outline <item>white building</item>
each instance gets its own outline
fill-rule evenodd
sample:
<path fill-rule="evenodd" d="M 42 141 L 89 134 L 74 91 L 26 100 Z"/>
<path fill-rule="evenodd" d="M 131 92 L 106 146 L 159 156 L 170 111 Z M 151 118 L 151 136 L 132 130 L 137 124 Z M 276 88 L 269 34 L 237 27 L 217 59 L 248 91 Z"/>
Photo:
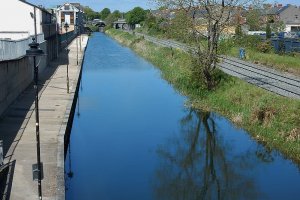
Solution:
<path fill-rule="evenodd" d="M 68 32 L 71 31 L 75 30 L 75 25 L 77 24 L 82 30 L 83 28 L 83 17 L 84 13 L 83 8 L 79 3 L 66 3 L 57 7 L 56 12 L 56 14 L 57 22 L 59 26 L 60 30 L 60 33 L 65 33 L 65 32 L 64 26 L 67 22 L 69 26 Z"/>
<path fill-rule="evenodd" d="M 20 39 L 28 37 L 30 35 L 34 35 L 34 21 L 30 13 L 34 13 L 34 8 L 36 8 L 37 35 L 42 33 L 42 17 L 44 12 L 42 8 L 39 8 L 27 2 L 22 1 L 18 0 L 1 0 L 0 25 L 0 38 L 12 39 L 12 40 L 16 39 Z"/>
<path fill-rule="evenodd" d="M 56 22 L 52 13 L 43 8 L 24 1 L 18 0 L 0 0 L 1 9 L 0 14 L 0 61 L 5 60 L 18 59 L 25 56 L 26 51 L 29 47 L 28 44 L 32 42 L 32 37 L 35 33 L 34 13 L 36 13 L 36 23 L 37 41 L 43 49 L 47 54 L 48 61 L 52 60 L 57 57 L 58 52 L 57 35 L 57 31 Z"/>

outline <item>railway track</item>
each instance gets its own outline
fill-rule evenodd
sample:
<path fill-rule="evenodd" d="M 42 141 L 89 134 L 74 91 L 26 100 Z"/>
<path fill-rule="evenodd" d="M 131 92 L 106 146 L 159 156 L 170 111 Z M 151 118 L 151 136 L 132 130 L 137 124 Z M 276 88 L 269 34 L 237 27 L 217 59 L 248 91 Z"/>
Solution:
<path fill-rule="evenodd" d="M 293 98 L 300 99 L 300 78 L 289 74 L 285 74 L 269 68 L 263 66 L 250 63 L 236 58 L 225 56 L 220 56 L 221 61 L 218 66 L 220 69 L 226 73 L 239 78 L 257 86 L 278 94 L 284 96 Z M 172 48 L 179 49 L 185 52 L 190 52 L 196 50 L 194 48 L 176 41 L 159 39 L 151 36 L 145 35 L 140 33 L 136 33 L 136 35 L 143 36 L 146 40 L 161 46 Z"/>

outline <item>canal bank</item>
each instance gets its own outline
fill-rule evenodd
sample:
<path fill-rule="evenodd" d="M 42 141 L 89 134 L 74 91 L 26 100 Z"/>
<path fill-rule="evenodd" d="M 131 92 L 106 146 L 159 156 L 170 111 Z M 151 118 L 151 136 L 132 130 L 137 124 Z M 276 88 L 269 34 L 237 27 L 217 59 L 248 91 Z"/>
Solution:
<path fill-rule="evenodd" d="M 146 200 L 161 199 L 296 199 L 300 194 L 300 176 L 298 166 L 274 150 L 270 150 L 251 138 L 246 131 L 236 127 L 231 121 L 215 113 L 194 109 L 185 105 L 188 98 L 181 94 L 170 84 L 161 77 L 161 72 L 153 65 L 137 55 L 132 50 L 121 45 L 104 34 L 95 33 L 88 43 L 76 108 L 70 138 L 65 164 L 66 178 L 66 200 L 82 199 L 91 200 L 97 199 L 124 200 L 141 199 Z"/>
<path fill-rule="evenodd" d="M 183 94 L 188 96 L 190 100 L 189 103 L 192 107 L 199 109 L 213 111 L 229 118 L 236 126 L 246 129 L 253 138 L 270 149 L 276 149 L 283 153 L 285 157 L 292 159 L 299 164 L 300 162 L 300 120 L 299 116 L 300 110 L 300 101 L 276 95 L 238 79 L 221 73 L 222 80 L 218 88 L 213 91 L 207 91 L 199 88 L 199 79 L 193 78 L 191 70 L 193 63 L 191 57 L 187 54 L 179 50 L 161 47 L 146 41 L 142 38 L 125 32 L 117 31 L 112 29 L 107 31 L 108 34 L 122 44 L 128 46 L 138 54 L 151 62 L 161 70 L 163 78 L 169 82 L 179 91 Z"/>
<path fill-rule="evenodd" d="M 40 87 L 39 98 L 40 122 L 41 160 L 43 163 L 44 178 L 42 182 L 43 199 L 64 199 L 64 135 L 68 130 L 67 126 L 71 113 L 72 103 L 76 94 L 76 90 L 81 71 L 81 66 L 84 56 L 85 48 L 88 42 L 88 36 L 84 35 L 74 39 L 68 47 L 68 50 L 63 50 L 58 59 L 52 62 L 40 76 L 39 83 Z M 32 164 L 36 163 L 35 121 L 34 106 L 34 91 L 32 85 L 24 91 L 10 107 L 0 122 L 1 135 L 4 136 L 4 148 L 5 162 L 9 173 L 6 182 L 6 186 L 3 198 L 14 199 L 38 199 L 37 182 L 32 180 Z M 67 65 L 70 85 L 70 92 L 67 94 Z M 78 53 L 79 62 L 77 66 L 77 51 Z M 81 43 L 81 50 L 79 49 Z"/>

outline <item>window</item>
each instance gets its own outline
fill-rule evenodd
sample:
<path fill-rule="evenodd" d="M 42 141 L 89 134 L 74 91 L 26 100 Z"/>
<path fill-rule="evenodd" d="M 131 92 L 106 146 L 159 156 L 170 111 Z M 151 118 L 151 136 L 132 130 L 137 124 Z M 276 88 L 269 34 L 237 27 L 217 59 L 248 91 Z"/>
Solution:
<path fill-rule="evenodd" d="M 65 13 L 62 12 L 61 15 L 61 22 L 64 23 L 65 21 Z"/>
<path fill-rule="evenodd" d="M 73 26 L 74 22 L 74 13 L 72 11 L 70 14 L 70 24 L 72 24 Z"/>

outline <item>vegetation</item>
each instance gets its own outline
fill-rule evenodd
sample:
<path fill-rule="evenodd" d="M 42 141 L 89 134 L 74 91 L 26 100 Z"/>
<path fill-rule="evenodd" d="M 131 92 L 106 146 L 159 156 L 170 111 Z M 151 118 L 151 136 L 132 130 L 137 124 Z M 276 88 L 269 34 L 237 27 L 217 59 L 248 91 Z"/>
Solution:
<path fill-rule="evenodd" d="M 269 39 L 270 39 L 272 35 L 272 31 L 271 28 L 270 23 L 267 23 L 266 28 L 266 38 Z"/>
<path fill-rule="evenodd" d="M 109 8 L 104 8 L 100 13 L 100 17 L 103 21 L 104 20 L 111 14 L 111 12 Z"/>
<path fill-rule="evenodd" d="M 96 32 L 99 31 L 99 27 L 97 26 L 91 25 L 87 25 L 87 26 L 92 32 Z"/>
<path fill-rule="evenodd" d="M 235 32 L 236 37 L 241 37 L 243 35 L 242 28 L 240 24 L 239 23 L 236 27 Z"/>
<path fill-rule="evenodd" d="M 115 10 L 115 11 L 108 15 L 105 20 L 106 24 L 105 30 L 106 28 L 106 30 L 112 28 L 113 22 L 117 21 L 120 17 L 121 19 L 122 14 L 119 10 Z"/>
<path fill-rule="evenodd" d="M 206 89 L 198 87 L 198 80 L 194 79 L 192 69 L 193 62 L 191 56 L 178 50 L 172 50 L 168 48 L 159 47 L 136 36 L 123 32 L 111 29 L 106 32 L 123 44 L 130 47 L 140 55 L 147 59 L 160 69 L 163 77 L 179 91 L 190 99 L 188 104 L 192 107 L 203 110 L 218 112 L 227 117 L 239 127 L 242 127 L 251 133 L 252 137 L 264 145 L 269 149 L 275 149 L 279 150 L 287 157 L 292 159 L 300 163 L 300 120 L 299 116 L 300 110 L 300 102 L 295 100 L 279 96 L 259 88 L 233 77 L 229 76 L 218 71 L 219 75 L 222 76 L 222 80 L 217 88 L 211 92 Z"/>
<path fill-rule="evenodd" d="M 271 29 L 275 32 L 273 33 L 278 34 L 280 32 L 284 32 L 285 28 L 284 22 L 282 21 L 275 21 L 275 22 L 271 24 Z"/>
<path fill-rule="evenodd" d="M 274 53 L 271 43 L 268 41 L 263 42 L 259 36 L 252 36 L 242 35 L 244 36 L 234 39 L 229 39 L 221 42 L 220 47 L 220 53 L 225 54 L 236 57 L 240 56 L 239 55 L 239 48 L 242 47 L 246 49 L 246 59 L 253 62 L 257 64 L 261 64 L 284 72 L 288 72 L 292 74 L 299 75 L 300 77 L 300 58 L 299 53 L 283 54 L 279 55 Z"/>
<path fill-rule="evenodd" d="M 86 6 L 84 9 L 84 12 L 87 20 L 91 20 L 95 19 L 100 18 L 100 14 L 96 12 L 92 9 L 90 7 Z"/>
<path fill-rule="evenodd" d="M 136 24 L 140 24 L 142 22 L 146 19 L 146 11 L 140 7 L 135 7 L 134 9 L 126 13 L 126 22 L 130 25 L 132 26 Z"/>
<path fill-rule="evenodd" d="M 247 23 L 249 26 L 249 30 L 252 31 L 258 31 L 262 30 L 261 28 L 262 26 L 260 18 L 260 14 L 259 10 L 255 9 L 252 10 L 251 10 L 247 13 L 246 17 Z"/>
<path fill-rule="evenodd" d="M 238 8 L 244 6 L 245 3 L 251 3 L 253 0 L 223 0 L 205 1 L 183 0 L 156 0 L 159 5 L 172 9 L 176 8 L 175 20 L 172 21 L 170 27 L 175 37 L 182 36 L 187 41 L 192 41 L 196 52 L 192 52 L 195 58 L 193 68 L 192 68 L 194 79 L 203 80 L 203 85 L 209 90 L 215 89 L 220 82 L 220 78 L 216 69 L 217 67 L 219 42 L 220 36 L 226 29 L 232 25 L 232 13 L 236 12 Z"/>

